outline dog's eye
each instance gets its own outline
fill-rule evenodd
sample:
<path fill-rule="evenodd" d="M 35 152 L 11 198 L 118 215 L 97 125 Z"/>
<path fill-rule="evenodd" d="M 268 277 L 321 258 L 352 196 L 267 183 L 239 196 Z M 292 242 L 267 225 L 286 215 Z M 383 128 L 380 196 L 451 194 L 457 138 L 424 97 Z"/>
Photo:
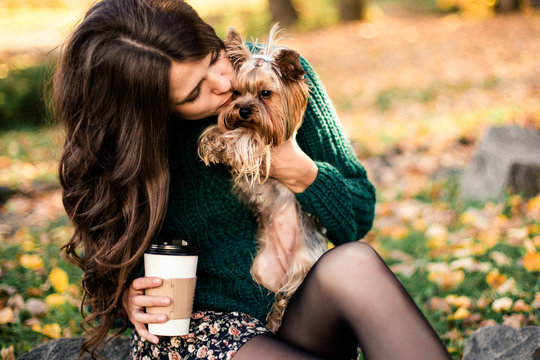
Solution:
<path fill-rule="evenodd" d="M 262 90 L 260 94 L 260 97 L 266 99 L 268 99 L 272 94 L 273 93 L 269 90 Z"/>

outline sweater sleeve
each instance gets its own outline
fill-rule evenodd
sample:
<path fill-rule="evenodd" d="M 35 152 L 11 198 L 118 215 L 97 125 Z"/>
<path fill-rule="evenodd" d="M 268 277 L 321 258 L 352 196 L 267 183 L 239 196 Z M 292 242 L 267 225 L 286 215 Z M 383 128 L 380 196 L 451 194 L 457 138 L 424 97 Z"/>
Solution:
<path fill-rule="evenodd" d="M 302 57 L 301 64 L 306 72 L 305 76 L 310 88 L 310 97 L 302 125 L 298 131 L 297 142 L 302 149 L 318 165 L 318 174 L 314 182 L 303 192 L 295 195 L 297 199 L 305 211 L 315 216 L 326 229 L 328 238 L 336 245 L 360 239 L 370 230 L 374 219 L 375 195 L 375 189 L 367 178 L 366 171 L 357 160 L 351 145 L 345 136 L 335 110 L 323 86 L 312 68 Z"/>

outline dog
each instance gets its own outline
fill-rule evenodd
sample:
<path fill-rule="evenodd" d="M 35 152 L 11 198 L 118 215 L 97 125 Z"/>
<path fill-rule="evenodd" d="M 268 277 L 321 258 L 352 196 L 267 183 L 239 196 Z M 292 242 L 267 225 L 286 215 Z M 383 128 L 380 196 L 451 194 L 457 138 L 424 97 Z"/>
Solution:
<path fill-rule="evenodd" d="M 233 85 L 233 99 L 219 115 L 217 124 L 205 129 L 199 138 L 198 154 L 206 165 L 221 163 L 228 166 L 233 176 L 233 189 L 256 215 L 258 224 L 257 240 L 259 249 L 251 267 L 251 275 L 255 281 L 276 294 L 276 299 L 268 316 L 266 327 L 275 332 L 279 328 L 284 311 L 289 301 L 315 262 L 327 249 L 325 231 L 315 217 L 303 211 L 293 192 L 280 182 L 270 177 L 271 151 L 292 137 L 300 126 L 308 102 L 309 90 L 297 52 L 278 45 L 280 31 L 276 23 L 270 30 L 267 45 L 254 45 L 254 54 L 250 51 L 237 31 L 230 27 L 225 41 L 226 51 L 237 75 Z"/>

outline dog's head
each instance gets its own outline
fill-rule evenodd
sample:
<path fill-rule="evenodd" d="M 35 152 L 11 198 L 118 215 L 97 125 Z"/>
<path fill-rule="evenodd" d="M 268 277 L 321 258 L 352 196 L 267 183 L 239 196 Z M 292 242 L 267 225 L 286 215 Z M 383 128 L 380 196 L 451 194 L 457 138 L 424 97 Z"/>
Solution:
<path fill-rule="evenodd" d="M 260 136 L 267 145 L 278 146 L 290 137 L 300 125 L 308 100 L 308 88 L 304 78 L 304 72 L 299 61 L 299 55 L 294 51 L 277 45 L 279 29 L 276 24 L 270 31 L 267 45 L 254 47 L 255 54 L 251 53 L 240 35 L 233 28 L 229 28 L 225 43 L 227 53 L 236 72 L 236 79 L 233 86 L 234 92 L 233 101 L 221 112 L 217 122 L 223 132 L 241 127 L 254 130 Z"/>

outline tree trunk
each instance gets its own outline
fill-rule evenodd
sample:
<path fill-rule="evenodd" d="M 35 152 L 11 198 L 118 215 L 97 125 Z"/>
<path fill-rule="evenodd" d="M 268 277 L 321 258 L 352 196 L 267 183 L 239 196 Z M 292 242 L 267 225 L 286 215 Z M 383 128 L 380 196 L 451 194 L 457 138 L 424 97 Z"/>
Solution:
<path fill-rule="evenodd" d="M 290 0 L 269 0 L 269 6 L 273 21 L 275 22 L 279 22 L 282 27 L 289 26 L 296 22 L 298 15 Z"/>
<path fill-rule="evenodd" d="M 520 1 L 516 0 L 497 0 L 495 7 L 496 12 L 501 13 L 507 13 L 516 10 L 518 10 L 520 6 Z"/>
<path fill-rule="evenodd" d="M 363 18 L 365 5 L 366 5 L 366 0 L 340 0 L 339 4 L 340 10 L 340 19 L 343 21 L 349 21 L 360 20 Z"/>

